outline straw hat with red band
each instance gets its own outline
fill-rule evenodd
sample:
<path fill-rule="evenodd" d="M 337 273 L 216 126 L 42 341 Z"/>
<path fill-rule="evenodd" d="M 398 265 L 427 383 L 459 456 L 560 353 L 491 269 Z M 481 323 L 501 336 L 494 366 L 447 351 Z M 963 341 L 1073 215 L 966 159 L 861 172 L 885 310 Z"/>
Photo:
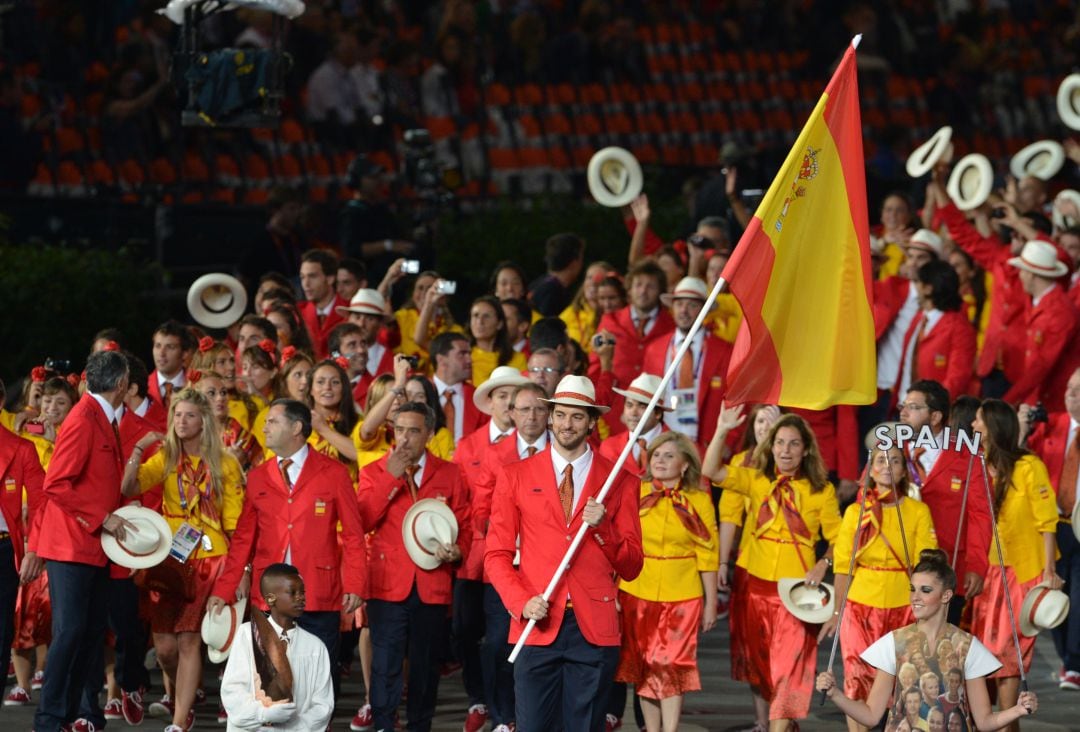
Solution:
<path fill-rule="evenodd" d="M 347 317 L 349 313 L 376 315 L 382 317 L 387 315 L 385 300 L 379 292 L 373 289 L 359 289 L 351 300 L 349 306 L 339 306 L 335 308 L 338 314 Z"/>
<path fill-rule="evenodd" d="M 491 413 L 488 397 L 495 389 L 506 386 L 517 387 L 531 382 L 518 369 L 508 366 L 499 366 L 493 370 L 489 378 L 474 391 L 473 398 L 474 405 L 481 412 L 485 414 Z"/>
<path fill-rule="evenodd" d="M 1041 583 L 1031 589 L 1025 596 L 1020 613 L 1020 629 L 1024 636 L 1031 637 L 1036 636 L 1040 631 L 1055 628 L 1065 621 L 1069 613 L 1070 604 L 1068 596 L 1060 590 L 1053 590 Z"/>
<path fill-rule="evenodd" d="M 943 255 L 943 244 L 940 236 L 934 232 L 928 229 L 920 229 L 915 232 L 903 246 L 905 248 L 914 248 L 919 249 L 933 253 L 940 259 Z"/>
<path fill-rule="evenodd" d="M 707 301 L 709 293 L 708 288 L 705 282 L 699 278 L 693 277 L 684 277 L 678 283 L 673 291 L 670 293 L 661 294 L 660 298 L 665 307 L 670 307 L 675 300 L 680 299 L 692 299 L 701 301 L 703 303 Z"/>
<path fill-rule="evenodd" d="M 1025 244 L 1019 257 L 1013 257 L 1007 260 L 1010 265 L 1045 278 L 1054 279 L 1064 275 L 1068 272 L 1068 266 L 1059 260 L 1056 247 L 1049 242 L 1037 239 L 1032 239 Z"/>
<path fill-rule="evenodd" d="M 777 591 L 784 606 L 794 616 L 805 623 L 816 624 L 823 624 L 832 617 L 835 605 L 835 592 L 833 586 L 823 582 L 813 586 L 808 586 L 803 578 L 780 578 L 777 584 Z"/>
<path fill-rule="evenodd" d="M 209 611 L 204 615 L 201 626 L 201 636 L 207 647 L 208 657 L 212 663 L 221 663 L 227 660 L 237 631 L 242 623 L 247 604 L 247 598 L 245 597 L 217 612 Z"/>
<path fill-rule="evenodd" d="M 613 388 L 614 391 L 629 400 L 648 405 L 659 387 L 661 382 L 661 378 L 652 374 L 642 373 L 635 378 L 626 390 Z M 666 409 L 662 399 L 657 403 L 656 408 L 661 410 Z"/>
<path fill-rule="evenodd" d="M 410 557 L 418 567 L 428 570 L 436 569 L 442 563 L 434 554 L 439 547 L 452 544 L 456 541 L 458 534 L 458 525 L 456 517 L 448 505 L 441 500 L 426 498 L 418 501 L 409 508 L 402 522 L 402 531 L 404 546 Z"/>
<path fill-rule="evenodd" d="M 611 407 L 600 405 L 596 400 L 594 384 L 586 377 L 571 374 L 562 378 L 556 388 L 555 392 L 550 399 L 541 400 L 553 404 L 586 408 L 594 408 L 605 414 Z"/>
<path fill-rule="evenodd" d="M 172 532 L 167 522 L 162 515 L 155 511 L 138 505 L 127 505 L 116 510 L 114 514 L 134 525 L 137 530 L 126 529 L 122 540 L 117 539 L 115 535 L 102 531 L 101 540 L 102 548 L 111 561 L 120 566 L 131 569 L 147 569 L 158 565 L 168 557 L 172 542 Z"/>

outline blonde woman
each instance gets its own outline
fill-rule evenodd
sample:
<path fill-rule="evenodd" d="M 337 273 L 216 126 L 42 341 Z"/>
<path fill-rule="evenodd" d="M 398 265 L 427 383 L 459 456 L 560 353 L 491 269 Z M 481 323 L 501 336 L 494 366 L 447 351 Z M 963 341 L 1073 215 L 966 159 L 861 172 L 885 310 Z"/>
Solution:
<path fill-rule="evenodd" d="M 238 461 L 223 448 L 217 420 L 207 397 L 188 386 L 173 395 L 168 414 L 168 427 L 161 449 L 140 466 L 141 454 L 163 436 L 153 432 L 140 439 L 126 464 L 121 489 L 126 497 L 136 497 L 159 484 L 163 485 L 162 512 L 174 534 L 184 528 L 197 537 L 183 565 L 182 583 L 170 593 L 151 593 L 151 628 L 158 660 L 174 691 L 172 722 L 164 732 L 184 732 L 193 723 L 195 694 L 202 676 L 201 620 L 212 586 L 222 568 L 229 540 L 243 507 L 243 476 Z"/>

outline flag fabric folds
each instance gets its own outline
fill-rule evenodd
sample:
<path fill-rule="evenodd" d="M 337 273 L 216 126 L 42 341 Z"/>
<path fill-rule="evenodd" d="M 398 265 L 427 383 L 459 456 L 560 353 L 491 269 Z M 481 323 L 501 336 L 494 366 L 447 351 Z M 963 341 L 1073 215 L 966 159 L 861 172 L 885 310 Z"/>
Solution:
<path fill-rule="evenodd" d="M 864 160 L 854 44 L 844 56 L 721 275 L 745 312 L 728 370 L 728 403 L 763 402 L 818 410 L 837 404 L 866 404 L 876 400 L 876 362 Z"/>

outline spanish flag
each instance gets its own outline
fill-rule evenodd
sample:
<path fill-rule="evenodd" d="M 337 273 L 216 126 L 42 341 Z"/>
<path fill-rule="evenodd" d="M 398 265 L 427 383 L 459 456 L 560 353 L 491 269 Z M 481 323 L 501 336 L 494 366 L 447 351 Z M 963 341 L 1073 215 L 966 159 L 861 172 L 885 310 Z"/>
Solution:
<path fill-rule="evenodd" d="M 761 402 L 820 410 L 836 404 L 868 404 L 876 399 L 876 355 L 873 316 L 867 202 L 855 54 L 856 39 L 843 58 L 737 246 L 722 275 L 742 307 L 745 316 L 736 339 L 728 370 L 728 401 L 732 403 Z"/>

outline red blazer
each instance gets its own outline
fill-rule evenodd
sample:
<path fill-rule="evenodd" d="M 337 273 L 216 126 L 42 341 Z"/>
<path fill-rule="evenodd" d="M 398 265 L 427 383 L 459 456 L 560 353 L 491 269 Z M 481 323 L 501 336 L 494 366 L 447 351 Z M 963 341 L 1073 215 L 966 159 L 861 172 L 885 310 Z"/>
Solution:
<path fill-rule="evenodd" d="M 371 378 L 373 379 L 378 376 L 385 373 L 393 374 L 393 364 L 395 353 L 393 349 L 388 346 L 384 348 L 382 356 L 377 366 L 376 372 Z"/>
<path fill-rule="evenodd" d="M 675 324 L 669 312 L 661 306 L 651 329 L 643 339 L 639 339 L 631 316 L 631 305 L 602 316 L 597 331 L 610 331 L 616 339 L 612 370 L 616 383 L 624 387 L 643 371 L 646 349 L 656 341 L 666 341 L 675 328 Z M 595 354 L 590 354 L 589 376 L 595 384 L 599 377 L 599 360 Z M 623 402 L 621 395 L 613 394 L 611 404 L 612 410 L 616 415 L 621 413 Z M 613 421 L 618 424 L 618 418 Z"/>
<path fill-rule="evenodd" d="M 348 469 L 338 461 L 310 449 L 291 495 L 285 485 L 276 459 L 269 459 L 248 473 L 244 507 L 231 540 L 224 570 L 214 585 L 213 594 L 231 602 L 246 565 L 253 564 L 251 597 L 254 605 L 266 611 L 267 606 L 259 591 L 261 575 L 268 565 L 284 561 L 287 548 L 291 549 L 291 564 L 297 567 L 305 581 L 308 611 L 340 611 L 344 593 L 354 594 L 366 599 L 366 556 L 363 525 L 356 507 L 354 491 Z M 339 521 L 342 528 L 339 541 L 337 528 Z"/>
<path fill-rule="evenodd" d="M 311 338 L 315 352 L 316 361 L 328 358 L 328 337 L 333 328 L 347 319 L 337 312 L 337 307 L 348 307 L 350 303 L 339 296 L 335 295 L 331 310 L 320 326 L 315 302 L 305 301 L 297 302 L 297 311 Z"/>
<path fill-rule="evenodd" d="M 614 464 L 625 447 L 631 434 L 628 429 L 620 433 L 604 439 L 600 445 L 598 453 L 610 462 Z M 623 464 L 623 469 L 630 473 L 639 480 L 644 480 L 645 471 L 640 469 L 632 451 Z M 661 422 L 661 432 L 668 431 L 667 427 Z M 715 419 L 713 425 L 715 429 Z"/>
<path fill-rule="evenodd" d="M 402 522 L 412 503 L 404 478 L 396 478 L 385 468 L 389 454 L 361 469 L 358 493 L 360 512 L 365 525 L 373 532 L 369 538 L 369 580 L 370 598 L 394 602 L 405 601 L 415 583 L 421 601 L 428 604 L 451 604 L 455 568 L 447 562 L 432 570 L 423 570 L 412 561 L 405 549 L 402 536 Z M 440 459 L 427 451 L 421 483 L 418 487 L 418 498 L 432 498 L 446 502 L 454 513 L 458 523 L 457 544 L 462 553 L 462 565 L 467 561 L 472 542 L 472 523 L 468 491 L 459 466 Z"/>
<path fill-rule="evenodd" d="M 582 523 L 582 511 L 588 497 L 596 497 L 614 465 L 595 452 L 583 492 L 568 527 L 565 522 L 549 449 L 505 469 L 497 479 L 488 534 L 485 568 L 512 618 L 509 642 L 516 643 L 526 623 L 520 617 L 527 601 L 543 592 Z M 567 592 L 572 600 L 575 617 L 586 640 L 595 645 L 620 646 L 619 616 L 615 606 L 617 587 L 616 576 L 631 580 L 639 575 L 644 561 L 638 512 L 639 480 L 621 470 L 605 500 L 606 516 L 597 528 L 589 531 L 551 598 L 548 616 L 529 634 L 527 645 L 550 645 L 558 634 L 565 611 Z M 520 566 L 516 569 L 512 564 L 520 534 Z"/>
<path fill-rule="evenodd" d="M 929 507 L 939 546 L 948 556 L 951 563 L 957 540 L 957 532 L 970 454 L 949 449 L 942 451 L 922 486 L 921 499 Z M 977 456 L 972 468 L 958 556 L 954 569 L 958 579 L 957 593 L 963 594 L 964 574 L 969 571 L 985 578 L 989 566 L 988 560 L 991 543 L 991 516 Z"/>
<path fill-rule="evenodd" d="M 873 304 L 873 312 L 875 327 L 875 340 L 880 339 L 888 330 L 898 315 L 907 299 L 910 289 L 910 281 L 906 278 L 898 276 L 891 276 L 883 280 L 875 280 L 872 285 L 874 299 Z"/>
<path fill-rule="evenodd" d="M 25 527 L 32 526 L 46 500 L 43 490 L 44 474 L 33 443 L 5 429 L 0 429 L 0 482 L 3 486 L 0 496 L 0 510 L 7 525 L 14 551 L 16 571 L 20 567 L 24 552 L 24 538 L 27 533 L 24 527 L 22 512 L 22 497 L 25 489 L 27 500 L 27 515 Z"/>
<path fill-rule="evenodd" d="M 726 392 L 725 376 L 732 351 L 731 344 L 711 334 L 706 334 L 703 343 L 702 363 L 698 373 L 697 390 L 699 416 L 698 431 L 698 445 L 703 453 L 715 432 L 716 424 Z M 666 338 L 653 342 L 647 347 L 644 358 L 643 372 L 662 376 L 665 371 L 665 362 L 674 340 L 674 333 Z"/>
<path fill-rule="evenodd" d="M 797 408 L 788 408 L 790 412 L 799 415 L 808 423 L 816 438 L 823 459 L 829 471 L 834 471 L 839 479 L 859 481 L 859 459 L 860 441 L 856 409 L 849 405 L 838 405 L 822 410 L 812 410 Z"/>
<path fill-rule="evenodd" d="M 86 393 L 69 413 L 59 434 L 43 487 L 48 500 L 30 535 L 29 549 L 45 559 L 81 563 L 101 567 L 106 566 L 107 558 L 101 546 L 100 527 L 106 516 L 121 505 L 122 453 L 115 434 L 102 408 L 90 394 Z"/>
<path fill-rule="evenodd" d="M 148 388 L 148 395 L 151 401 L 147 414 L 149 419 L 150 412 L 156 408 L 161 412 L 159 413 L 166 416 L 161 417 L 162 432 L 167 420 L 167 407 L 160 389 L 159 382 L 158 373 L 155 369 L 148 376 L 147 384 Z"/>
<path fill-rule="evenodd" d="M 366 400 L 368 391 L 375 378 L 366 369 L 360 374 L 360 378 L 352 385 L 352 397 L 354 402 L 362 408 L 366 407 Z"/>
<path fill-rule="evenodd" d="M 1044 293 L 1037 306 L 1029 308 L 1026 316 L 1023 340 L 1017 335 L 1012 336 L 1016 347 L 1021 348 L 1024 355 L 1022 374 L 1017 378 L 1003 398 L 1010 403 L 1033 403 L 1040 400 L 1049 412 L 1063 411 L 1065 385 L 1080 361 L 1074 337 L 1077 329 L 1077 314 L 1067 294 L 1060 285 Z"/>
<path fill-rule="evenodd" d="M 478 497 L 479 483 L 482 477 L 482 466 L 490 454 L 507 443 L 513 445 L 517 442 L 513 428 L 498 444 L 490 442 L 488 425 L 468 434 L 456 444 L 452 462 L 460 467 L 470 495 L 470 504 L 472 508 L 472 544 L 466 558 L 456 575 L 462 579 L 479 580 L 483 578 L 483 562 L 487 517 L 490 512 L 490 487 L 486 489 L 487 510 L 483 513 L 482 524 L 478 507 Z"/>
<path fill-rule="evenodd" d="M 1071 416 L 1066 412 L 1050 413 L 1048 422 L 1036 424 L 1027 440 L 1027 447 L 1042 459 L 1046 466 L 1053 486 L 1057 493 L 1062 470 L 1064 465 L 1065 453 L 1068 446 L 1069 431 L 1071 423 Z"/>
<path fill-rule="evenodd" d="M 165 433 L 167 429 L 168 414 L 165 408 L 160 401 L 154 398 L 150 398 L 148 407 L 143 419 L 151 425 L 154 431 Z M 123 419 L 121 422 L 121 428 L 123 428 Z M 126 413 L 131 410 L 125 410 Z"/>
<path fill-rule="evenodd" d="M 973 392 L 972 386 L 976 354 L 976 333 L 964 310 L 944 312 L 939 320 L 929 332 L 922 335 L 916 346 L 914 371 L 918 379 L 930 379 L 941 383 L 948 391 L 951 399 Z M 910 325 L 904 339 L 898 380 L 893 392 L 896 399 L 910 341 L 919 333 L 925 320 L 925 311 L 920 310 Z"/>
<path fill-rule="evenodd" d="M 467 382 L 461 382 L 452 388 L 461 389 L 464 403 L 464 410 L 462 426 L 462 437 L 467 436 L 481 427 L 485 427 L 491 418 L 476 407 L 473 400 L 475 389 L 473 385 Z M 454 431 L 454 425 L 448 424 L 447 427 L 452 435 Z"/>

